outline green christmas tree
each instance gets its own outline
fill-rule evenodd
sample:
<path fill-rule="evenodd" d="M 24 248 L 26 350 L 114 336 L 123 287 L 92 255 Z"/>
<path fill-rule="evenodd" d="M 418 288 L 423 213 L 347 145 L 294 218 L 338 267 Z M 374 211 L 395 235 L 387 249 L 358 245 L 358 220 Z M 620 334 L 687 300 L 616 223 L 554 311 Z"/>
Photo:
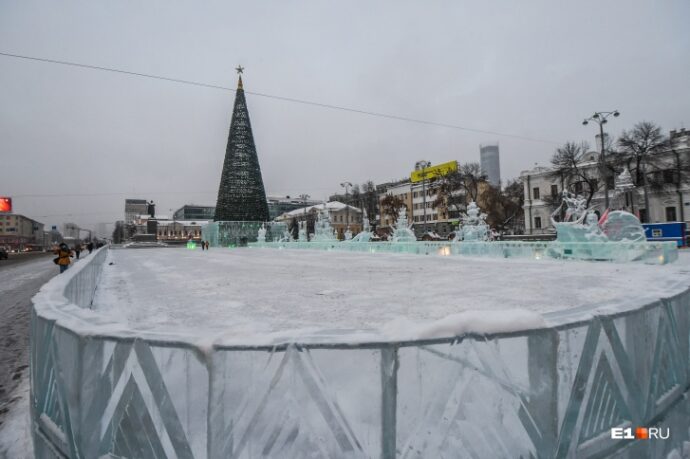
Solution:
<path fill-rule="evenodd" d="M 260 167 L 252 132 L 249 115 L 246 103 L 241 74 L 243 69 L 240 65 L 237 69 L 239 77 L 229 135 L 218 194 L 214 221 L 268 221 L 269 217 L 268 207 Z"/>

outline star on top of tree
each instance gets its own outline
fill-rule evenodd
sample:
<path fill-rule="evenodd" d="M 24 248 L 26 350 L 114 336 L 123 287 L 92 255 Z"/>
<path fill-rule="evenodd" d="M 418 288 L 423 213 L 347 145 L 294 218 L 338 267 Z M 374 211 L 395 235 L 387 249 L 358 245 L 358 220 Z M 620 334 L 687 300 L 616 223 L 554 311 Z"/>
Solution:
<path fill-rule="evenodd" d="M 240 65 L 235 69 L 240 76 L 243 73 L 244 67 L 243 67 Z"/>

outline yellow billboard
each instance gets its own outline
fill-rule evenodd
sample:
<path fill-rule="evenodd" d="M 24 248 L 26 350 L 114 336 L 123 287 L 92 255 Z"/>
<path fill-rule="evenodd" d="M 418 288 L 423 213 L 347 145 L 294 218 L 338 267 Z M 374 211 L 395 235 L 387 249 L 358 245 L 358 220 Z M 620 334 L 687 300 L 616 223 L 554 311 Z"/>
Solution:
<path fill-rule="evenodd" d="M 449 173 L 454 172 L 458 170 L 458 163 L 454 160 L 434 166 L 427 167 L 423 170 L 416 170 L 411 172 L 410 177 L 411 182 L 414 183 L 421 182 L 424 178 L 429 179 L 440 177 Z"/>

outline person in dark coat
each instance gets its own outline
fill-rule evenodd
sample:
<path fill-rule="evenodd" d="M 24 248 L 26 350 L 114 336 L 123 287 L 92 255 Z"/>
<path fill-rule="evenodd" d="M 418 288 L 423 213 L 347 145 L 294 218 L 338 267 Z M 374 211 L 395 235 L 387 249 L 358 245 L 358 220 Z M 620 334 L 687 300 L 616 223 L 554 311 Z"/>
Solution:
<path fill-rule="evenodd" d="M 93 242 L 89 242 L 87 245 L 87 247 L 89 254 L 91 254 L 94 248 L 94 246 Z"/>

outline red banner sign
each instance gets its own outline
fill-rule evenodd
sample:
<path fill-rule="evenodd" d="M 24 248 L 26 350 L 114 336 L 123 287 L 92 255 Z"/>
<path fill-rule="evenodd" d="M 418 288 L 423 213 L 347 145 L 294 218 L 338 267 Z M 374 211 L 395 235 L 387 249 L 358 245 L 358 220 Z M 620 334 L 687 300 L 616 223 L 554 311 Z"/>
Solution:
<path fill-rule="evenodd" d="M 12 198 L 8 197 L 0 197 L 0 213 L 5 212 L 12 212 Z"/>

